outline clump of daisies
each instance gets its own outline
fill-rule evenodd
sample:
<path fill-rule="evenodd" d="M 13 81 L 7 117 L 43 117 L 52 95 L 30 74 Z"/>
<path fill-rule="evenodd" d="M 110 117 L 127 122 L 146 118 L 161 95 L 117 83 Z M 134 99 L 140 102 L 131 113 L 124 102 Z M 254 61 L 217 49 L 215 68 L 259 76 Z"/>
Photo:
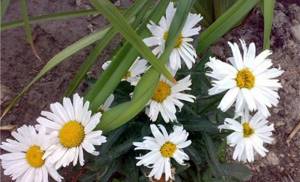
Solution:
<path fill-rule="evenodd" d="M 209 91 L 209 96 L 226 92 L 221 101 L 218 107 L 224 112 L 228 110 L 233 104 L 235 107 L 235 119 L 226 118 L 224 124 L 218 127 L 221 129 L 232 130 L 233 132 L 227 137 L 227 141 L 230 146 L 235 148 L 233 155 L 234 160 L 253 162 L 256 153 L 264 157 L 268 151 L 264 146 L 265 142 L 269 144 L 273 141 L 272 132 L 274 129 L 273 125 L 268 125 L 267 117 L 270 116 L 269 108 L 278 104 L 279 100 L 279 96 L 278 91 L 281 86 L 278 78 L 283 72 L 281 69 L 272 67 L 272 60 L 267 57 L 271 55 L 271 50 L 265 50 L 256 56 L 256 48 L 254 43 L 250 43 L 248 48 L 244 40 L 240 40 L 243 52 L 240 51 L 237 43 L 228 43 L 232 51 L 232 57 L 228 58 L 228 63 L 224 62 L 213 57 L 211 57 L 209 62 L 205 65 L 211 70 L 207 72 L 207 76 L 212 78 L 212 87 Z M 249 113 L 253 113 L 257 111 L 252 118 Z M 235 120 L 240 117 L 242 120 Z"/>
<path fill-rule="evenodd" d="M 57 170 L 70 164 L 83 166 L 85 164 L 84 153 L 86 152 L 95 156 L 100 155 L 95 146 L 99 146 L 106 142 L 106 138 L 98 128 L 103 113 L 109 110 L 114 100 L 114 94 L 110 95 L 94 114 L 89 108 L 89 102 L 75 93 L 72 99 L 64 97 L 62 103 L 57 102 L 50 105 L 50 111 L 42 111 L 41 116 L 37 118 L 38 125 L 34 126 L 23 126 L 11 133 L 15 140 L 8 139 L 0 145 L 0 147 L 9 153 L 0 155 L 1 163 L 5 175 L 11 176 L 13 180 L 24 181 L 47 182 L 49 174 L 56 182 L 64 179 L 58 174 Z M 268 58 L 272 51 L 266 50 L 257 55 L 254 42 L 247 47 L 245 41 L 241 40 L 242 52 L 239 48 L 238 44 L 229 42 L 233 57 L 228 58 L 228 62 L 224 62 L 212 56 L 206 66 L 209 70 L 206 75 L 212 79 L 212 88 L 208 90 L 210 95 L 225 93 L 218 107 L 224 112 L 234 105 L 235 111 L 235 118 L 226 118 L 223 124 L 217 128 L 232 131 L 227 137 L 227 141 L 230 146 L 235 148 L 233 154 L 233 159 L 246 162 L 253 162 L 256 154 L 264 157 L 268 151 L 264 145 L 272 143 L 273 124 L 269 124 L 267 118 L 270 114 L 268 109 L 278 104 L 279 100 L 278 90 L 282 87 L 277 78 L 284 72 L 277 68 L 272 68 L 272 61 Z M 134 149 L 139 151 L 140 155 L 136 157 L 138 166 L 144 166 L 150 169 L 147 175 L 152 180 L 173 180 L 176 170 L 173 161 L 183 166 L 190 158 L 183 150 L 191 145 L 192 141 L 188 139 L 189 134 L 177 120 L 176 113 L 180 112 L 185 102 L 193 103 L 197 98 L 189 93 L 192 83 L 191 76 L 188 75 L 174 83 L 168 81 L 165 77 L 161 76 L 153 94 L 146 107 L 145 111 L 151 122 L 158 122 L 160 115 L 165 123 L 175 124 L 169 133 L 163 124 L 150 124 L 151 136 L 144 136 L 142 142 L 133 142 Z M 201 15 L 189 13 L 181 33 L 170 55 L 167 65 L 174 75 L 181 68 L 183 62 L 189 70 L 196 61 L 197 55 L 195 49 L 192 44 L 194 35 L 198 35 L 202 27 L 198 24 L 202 19 Z M 152 22 L 147 26 L 152 35 L 143 40 L 149 47 L 153 47 L 153 51 L 158 57 L 163 53 L 171 24 L 176 10 L 172 1 L 167 7 L 165 15 L 160 20 L 158 25 Z M 142 76 L 148 69 L 147 60 L 137 58 L 122 79 L 135 87 Z M 102 69 L 107 69 L 112 62 L 108 61 L 103 65 Z"/>
<path fill-rule="evenodd" d="M 264 146 L 265 143 L 271 144 L 273 140 L 272 136 L 272 132 L 274 129 L 273 124 L 268 125 L 268 122 L 264 116 L 257 112 L 253 117 L 248 114 L 250 113 L 243 113 L 239 121 L 235 119 L 227 118 L 225 119 L 224 124 L 219 126 L 219 129 L 224 129 L 234 131 L 229 135 L 227 137 L 227 141 L 230 146 L 235 148 L 233 155 L 233 160 L 253 162 L 254 160 L 255 153 L 257 153 L 263 157 L 265 157 L 268 151 Z"/>
<path fill-rule="evenodd" d="M 197 55 L 195 49 L 192 45 L 193 40 L 193 36 L 198 35 L 201 28 L 199 22 L 204 18 L 199 14 L 195 14 L 189 13 L 186 21 L 182 30 L 182 31 L 176 41 L 176 44 L 170 55 L 168 64 L 171 69 L 175 71 L 181 68 L 182 61 L 184 62 L 188 69 L 191 69 L 196 60 Z M 161 55 L 164 51 L 165 47 L 165 43 L 167 39 L 170 26 L 176 11 L 176 8 L 174 7 L 174 3 L 170 2 L 166 10 L 166 15 L 160 19 L 158 26 L 153 21 L 147 26 L 153 36 L 143 39 L 147 46 L 154 47 L 153 51 L 155 54 Z"/>
<path fill-rule="evenodd" d="M 69 98 L 64 98 L 62 103 L 57 102 L 50 105 L 51 112 L 47 111 L 42 111 L 40 117 L 36 119 L 39 124 L 34 127 L 25 125 L 17 129 L 17 132 L 12 132 L 12 135 L 16 140 L 7 139 L 7 142 L 3 142 L 0 148 L 9 152 L 0 156 L 2 166 L 3 166 L 5 175 L 10 175 L 14 181 L 23 181 L 48 182 L 48 174 L 56 181 L 61 181 L 62 177 L 56 172 L 59 168 L 68 166 L 72 162 L 74 167 L 79 162 L 81 166 L 84 165 L 84 151 L 85 151 L 93 155 L 99 155 L 94 146 L 96 145 L 100 145 L 106 142 L 106 137 L 103 136 L 101 130 L 97 130 L 96 127 L 99 123 L 101 118 L 101 113 L 97 113 L 93 114 L 89 109 L 89 101 L 84 102 L 84 99 L 77 94 L 74 93 L 73 100 Z"/>

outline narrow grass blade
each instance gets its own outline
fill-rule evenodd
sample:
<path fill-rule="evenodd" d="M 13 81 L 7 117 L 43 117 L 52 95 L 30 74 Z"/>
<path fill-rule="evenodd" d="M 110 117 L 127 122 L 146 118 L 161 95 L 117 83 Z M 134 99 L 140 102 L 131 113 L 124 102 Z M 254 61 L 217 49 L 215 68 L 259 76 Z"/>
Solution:
<path fill-rule="evenodd" d="M 246 15 L 250 12 L 259 1 L 260 0 L 239 0 L 233 5 L 222 15 L 200 35 L 200 36 L 197 49 L 196 49 L 198 53 L 202 53 L 212 44 L 225 34 L 241 20 Z"/>
<path fill-rule="evenodd" d="M 49 61 L 42 69 L 26 87 L 22 89 L 22 90 L 10 103 L 5 109 L 2 114 L 1 119 L 6 115 L 8 111 L 12 108 L 24 93 L 29 90 L 30 87 L 43 76 L 48 72 L 67 58 L 74 54 L 85 47 L 89 45 L 102 38 L 106 33 L 109 29 L 110 28 L 106 28 L 102 30 L 89 35 L 81 39 L 67 47 L 63 50 L 57 54 L 51 59 Z"/>
<path fill-rule="evenodd" d="M 127 41 L 131 43 L 134 48 L 138 50 L 141 55 L 152 64 L 152 66 L 156 69 L 161 73 L 167 77 L 170 81 L 174 81 L 174 79 L 172 75 L 165 66 L 160 64 L 156 57 L 132 28 L 126 21 L 126 20 L 119 12 L 114 6 L 112 3 L 106 0 L 91 0 L 91 2 L 95 8 L 99 10 L 110 22 L 116 29 L 118 31 L 122 34 Z"/>
<path fill-rule="evenodd" d="M 0 20 L 2 21 L 8 7 L 10 3 L 10 0 L 1 0 L 1 15 Z"/>
<path fill-rule="evenodd" d="M 90 10 L 80 10 L 64 12 L 59 13 L 55 13 L 47 15 L 43 15 L 29 18 L 29 24 L 39 23 L 49 21 L 61 20 L 78 17 L 83 16 L 95 15 L 99 14 L 98 10 L 92 9 L 88 9 Z M 24 21 L 22 20 L 18 20 L 14 21 L 8 22 L 1 24 L 1 31 L 7 30 L 9 29 L 16 28 L 22 26 L 24 26 Z M 3 0 L 6 1 L 10 1 L 8 0 Z"/>
<path fill-rule="evenodd" d="M 26 36 L 26 39 L 27 41 L 30 45 L 33 52 L 33 53 L 38 60 L 41 61 L 42 61 L 36 50 L 32 37 L 32 33 L 30 24 L 29 23 L 29 19 L 27 5 L 27 0 L 22 0 L 20 1 L 20 5 L 21 13 L 23 18 L 24 24 L 24 28 Z"/>
<path fill-rule="evenodd" d="M 275 3 L 275 0 L 263 0 L 263 7 L 264 25 L 264 39 L 263 48 L 265 49 L 269 49 L 270 47 L 270 38 L 272 27 L 273 16 Z"/>
<path fill-rule="evenodd" d="M 133 99 L 129 102 L 124 103 L 117 106 L 104 113 L 101 123 L 97 126 L 106 132 L 115 129 L 124 124 L 134 117 L 140 112 L 141 112 L 149 100 L 152 96 L 157 84 L 159 80 L 160 73 L 155 69 L 151 68 L 148 72 L 144 74 L 142 78 L 139 82 L 134 91 Z M 171 24 L 168 38 L 166 42 L 166 48 L 164 53 L 159 59 L 159 61 L 165 64 L 167 61 L 172 50 L 176 43 L 176 40 L 180 33 L 183 27 L 187 16 L 193 4 L 193 0 L 180 0 L 178 6 L 176 13 Z"/>
<path fill-rule="evenodd" d="M 88 71 L 89 71 L 92 66 L 96 61 L 102 51 L 116 34 L 117 32 L 113 29 L 115 28 L 111 28 L 102 39 L 98 41 L 94 49 L 91 51 L 89 55 L 81 66 L 77 73 L 75 77 L 70 83 L 65 94 L 66 95 L 68 96 L 72 94 L 79 85 Z M 143 7 L 147 6 L 149 3 L 145 3 L 148 1 L 138 1 L 128 9 L 124 14 L 127 20 L 131 18 L 140 11 Z"/>

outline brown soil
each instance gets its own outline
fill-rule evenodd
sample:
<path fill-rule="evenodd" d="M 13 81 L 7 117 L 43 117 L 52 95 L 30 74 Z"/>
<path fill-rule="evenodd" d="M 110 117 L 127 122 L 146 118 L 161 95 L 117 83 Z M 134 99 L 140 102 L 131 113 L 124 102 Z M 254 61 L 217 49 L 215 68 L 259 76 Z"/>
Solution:
<path fill-rule="evenodd" d="M 295 181 L 300 181 L 300 168 L 299 164 L 300 160 L 300 137 L 299 133 L 295 136 L 289 145 L 286 142 L 288 135 L 300 120 L 300 34 L 300 9 L 298 0 L 289 0 L 289 2 L 282 0 L 282 4 L 277 3 L 274 20 L 274 26 L 272 32 L 272 49 L 274 53 L 272 57 L 275 65 L 280 65 L 285 72 L 281 78 L 281 82 L 284 88 L 280 90 L 281 99 L 278 107 L 272 110 L 272 115 L 269 120 L 275 124 L 276 132 L 274 133 L 276 140 L 273 145 L 267 146 L 271 150 L 266 158 L 258 160 L 256 163 L 249 165 L 253 171 L 254 175 L 251 181 L 282 181 L 286 182 Z M 85 35 L 89 34 L 94 29 L 103 27 L 106 23 L 103 17 L 92 17 L 78 18 L 61 21 L 54 21 L 33 25 L 33 32 L 34 42 L 38 52 L 43 61 L 41 62 L 37 59 L 33 55 L 29 45 L 26 43 L 23 29 L 19 28 L 2 32 L 1 37 L 1 104 L 2 109 L 7 103 L 14 96 L 32 79 L 51 57 L 67 46 Z M 90 47 L 80 52 L 57 67 L 33 86 L 31 90 L 21 99 L 19 103 L 2 121 L 2 125 L 11 124 L 19 126 L 26 124 L 35 124 L 35 119 L 39 114 L 40 111 L 46 109 L 50 103 L 61 99 L 66 88 L 86 56 L 87 57 Z M 214 46 L 213 50 L 216 55 L 222 57 L 225 53 L 229 54 L 226 42 L 243 38 L 247 42 L 254 41 L 261 50 L 262 44 L 263 26 L 261 13 L 257 10 L 252 12 L 248 19 L 240 26 L 235 29 L 223 38 Z M 83 1 L 78 0 L 52 1 L 54 0 L 45 1 L 29 0 L 29 11 L 31 16 L 46 14 L 89 7 L 89 5 Z M 10 21 L 16 19 L 20 19 L 18 1 L 12 1 L 7 11 L 4 21 Z M 109 59 L 109 55 L 112 53 L 118 42 L 116 39 L 105 51 L 92 71 L 96 73 L 100 70 L 100 66 L 103 61 Z M 8 137 L 10 132 L 1 132 L 2 139 Z M 9 178 L 2 178 L 2 181 L 9 181 Z"/>

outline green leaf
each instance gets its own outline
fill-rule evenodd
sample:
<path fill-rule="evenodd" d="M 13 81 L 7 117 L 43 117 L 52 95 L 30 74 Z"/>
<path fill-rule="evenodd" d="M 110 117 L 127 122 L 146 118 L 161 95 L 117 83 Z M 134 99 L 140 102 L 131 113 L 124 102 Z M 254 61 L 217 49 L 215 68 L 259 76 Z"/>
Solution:
<path fill-rule="evenodd" d="M 269 49 L 270 47 L 270 38 L 272 27 L 273 16 L 274 12 L 275 0 L 263 0 L 263 7 L 264 25 L 264 41 L 263 48 L 265 49 Z"/>
<path fill-rule="evenodd" d="M 67 47 L 63 50 L 57 54 L 51 59 L 48 62 L 42 69 L 26 87 L 22 89 L 22 90 L 9 104 L 5 109 L 2 114 L 1 119 L 6 115 L 8 111 L 12 108 L 24 93 L 29 90 L 32 85 L 48 72 L 67 58 L 87 46 L 102 38 L 106 33 L 109 29 L 110 28 L 105 28 L 104 30 L 98 31 L 87 36 L 79 40 Z"/>
<path fill-rule="evenodd" d="M 220 131 L 217 129 L 217 125 L 204 118 L 202 118 L 198 117 L 200 118 L 188 119 L 184 119 L 181 121 L 180 121 L 184 126 L 185 129 L 189 131 L 196 132 L 200 132 L 198 131 L 212 133 L 217 133 Z"/>
<path fill-rule="evenodd" d="M 102 145 L 101 146 L 101 151 L 99 152 L 103 153 L 107 153 L 115 142 L 117 142 L 117 141 L 127 128 L 126 124 L 125 126 L 123 126 L 114 131 L 109 133 L 105 136 L 107 136 L 107 142 Z"/>
<path fill-rule="evenodd" d="M 27 5 L 27 1 L 25 0 L 21 0 L 20 2 L 20 6 L 21 12 L 23 19 L 24 23 L 24 27 L 26 35 L 26 38 L 29 44 L 33 45 L 32 35 L 31 28 L 29 22 L 28 12 Z"/>
<path fill-rule="evenodd" d="M 26 39 L 27 41 L 30 45 L 35 56 L 41 61 L 41 59 L 38 54 L 36 50 L 33 42 L 32 35 L 31 27 L 29 23 L 29 19 L 27 5 L 27 0 L 21 0 L 20 3 L 21 14 L 23 18 L 24 24 L 24 28 L 26 36 Z"/>
<path fill-rule="evenodd" d="M 65 94 L 66 95 L 68 96 L 72 94 L 79 85 L 84 78 L 86 74 L 94 64 L 104 48 L 106 47 L 111 40 L 116 34 L 117 33 L 114 28 L 111 28 L 100 41 L 98 41 L 95 47 L 91 52 L 84 62 L 81 66 L 76 75 L 69 85 Z M 138 1 L 128 9 L 124 14 L 127 20 L 131 19 L 132 17 L 145 7 L 148 7 L 149 2 L 145 3 L 148 1 Z"/>
<path fill-rule="evenodd" d="M 10 3 L 10 0 L 1 0 L 1 15 L 0 20 L 2 21 L 8 7 Z"/>
<path fill-rule="evenodd" d="M 98 176 L 96 181 L 107 182 L 108 182 L 113 173 L 115 173 L 119 168 L 121 164 L 120 161 L 113 161 L 109 167 L 105 172 L 104 174 L 101 174 L 101 176 Z"/>
<path fill-rule="evenodd" d="M 200 36 L 197 49 L 196 49 L 198 53 L 202 53 L 212 44 L 225 34 L 241 20 L 244 16 L 248 14 L 259 1 L 260 0 L 239 0 L 233 5 L 222 15 L 200 35 Z"/>
<path fill-rule="evenodd" d="M 193 146 L 189 146 L 186 150 L 191 159 L 196 165 L 200 165 L 202 162 L 202 160 L 197 150 Z"/>
<path fill-rule="evenodd" d="M 119 12 L 114 6 L 112 3 L 106 0 L 91 0 L 91 2 L 95 8 L 99 10 L 110 22 L 116 29 L 118 31 L 125 37 L 127 41 L 131 43 L 134 48 L 137 49 L 142 56 L 151 63 L 154 68 L 161 73 L 167 77 L 170 81 L 174 81 L 174 79 L 172 75 L 165 66 L 160 64 L 156 57 L 151 51 L 144 43 L 143 41 L 132 28 L 126 21 L 126 20 Z"/>
<path fill-rule="evenodd" d="M 226 174 L 219 161 L 217 156 L 217 152 L 215 148 L 215 145 L 210 137 L 206 134 L 204 134 L 204 140 L 206 144 L 207 149 L 207 153 L 209 157 L 208 162 L 209 162 L 212 169 L 217 175 L 218 177 L 221 176 L 225 176 Z"/>
<path fill-rule="evenodd" d="M 221 166 L 225 172 L 227 176 L 230 176 L 236 178 L 238 180 L 242 181 L 246 181 L 250 180 L 252 176 L 251 172 L 245 165 L 236 163 L 232 163 L 230 164 L 221 164 Z"/>
<path fill-rule="evenodd" d="M 64 12 L 59 13 L 55 13 L 47 15 L 43 15 L 29 18 L 29 24 L 31 24 L 49 21 L 61 20 L 66 19 L 78 17 L 83 16 L 95 15 L 99 14 L 98 10 L 92 9 L 88 9 L 90 10 L 80 10 Z M 7 30 L 9 29 L 16 28 L 22 26 L 24 26 L 24 21 L 22 20 L 18 20 L 14 21 L 8 22 L 1 24 L 1 31 Z M 4 1 L 10 1 L 8 0 L 1 0 Z M 3 9 L 2 12 L 3 14 Z"/>
<path fill-rule="evenodd" d="M 149 99 L 152 95 L 152 92 L 155 90 L 150 90 L 151 92 L 146 92 L 145 91 L 144 96 L 139 99 L 135 99 L 131 101 L 120 104 L 114 107 L 107 111 L 108 112 L 103 113 L 102 120 L 98 126 L 96 127 L 101 129 L 102 131 L 107 132 L 115 129 L 121 126 L 126 123 L 140 112 L 142 111 Z"/>
<path fill-rule="evenodd" d="M 220 17 L 228 8 L 232 6 L 232 4 L 233 4 L 238 0 L 213 0 L 214 8 L 214 13 L 216 18 Z"/>
<path fill-rule="evenodd" d="M 196 0 L 194 4 L 194 8 L 196 12 L 202 14 L 200 15 L 204 17 L 202 21 L 203 21 L 203 25 L 206 27 L 207 27 L 212 23 L 214 18 L 213 11 L 213 1 L 206 1 L 200 0 Z"/>
<path fill-rule="evenodd" d="M 134 157 L 128 156 L 130 157 L 125 156 L 125 159 L 126 161 L 123 168 L 124 172 L 125 175 L 127 176 L 126 181 L 127 182 L 138 182 L 139 180 L 138 181 L 139 175 L 139 167 L 136 166 L 136 159 Z"/>

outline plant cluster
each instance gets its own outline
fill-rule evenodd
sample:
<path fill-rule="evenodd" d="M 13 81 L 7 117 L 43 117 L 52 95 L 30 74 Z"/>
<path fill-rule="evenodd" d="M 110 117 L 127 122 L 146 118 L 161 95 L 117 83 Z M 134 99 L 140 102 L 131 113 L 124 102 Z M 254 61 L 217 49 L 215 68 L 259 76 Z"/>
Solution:
<path fill-rule="evenodd" d="M 225 1 L 231 3 L 216 13 L 217 19 L 213 22 L 212 17 L 204 7 L 210 4 L 206 1 L 180 0 L 173 2 L 166 0 L 157 2 L 147 1 L 137 1 L 128 9 L 122 15 L 112 3 L 106 0 L 90 0 L 95 10 L 88 13 L 101 12 L 110 22 L 112 26 L 86 36 L 54 56 L 34 79 L 12 102 L 3 113 L 2 118 L 27 90 L 42 76 L 65 59 L 84 47 L 95 42 L 97 43 L 71 83 L 62 101 L 50 104 L 50 111 L 41 111 L 35 126 L 22 126 L 12 133 L 13 139 L 7 139 L 0 147 L 8 152 L 0 156 L 4 174 L 17 181 L 48 181 L 48 176 L 57 181 L 62 181 L 63 177 L 57 171 L 70 165 L 78 166 L 78 173 L 85 172 L 73 180 L 86 181 L 239 181 L 250 179 L 251 173 L 242 163 L 226 163 L 226 143 L 234 149 L 232 159 L 244 162 L 253 162 L 257 154 L 264 157 L 268 151 L 265 144 L 271 144 L 274 127 L 266 120 L 270 115 L 269 108 L 276 106 L 279 100 L 278 89 L 282 87 L 277 78 L 284 72 L 278 68 L 274 68 L 270 57 L 271 51 L 267 49 L 258 54 L 254 43 L 248 44 L 240 38 L 240 48 L 238 43 L 228 42 L 228 46 L 231 50 L 232 56 L 225 60 L 220 60 L 212 55 L 208 49 L 209 45 L 217 40 L 240 21 L 259 1 L 249 0 Z M 111 59 L 102 65 L 103 72 L 98 79 L 85 77 L 86 73 L 92 66 L 101 52 L 118 31 L 122 34 L 125 40 Z M 22 11 L 25 17 L 22 23 L 30 36 L 30 23 L 44 18 L 40 17 L 30 20 L 27 15 L 26 1 L 22 0 Z M 89 90 L 81 97 L 75 92 L 82 80 L 89 83 Z M 270 19 L 270 9 L 265 6 L 274 2 L 265 0 L 262 5 L 267 26 Z M 2 29 L 18 26 L 18 22 L 3 24 Z M 267 39 L 271 30 L 266 28 L 265 35 Z M 202 32 L 201 24 L 207 28 Z M 265 49 L 269 43 L 265 41 Z"/>

